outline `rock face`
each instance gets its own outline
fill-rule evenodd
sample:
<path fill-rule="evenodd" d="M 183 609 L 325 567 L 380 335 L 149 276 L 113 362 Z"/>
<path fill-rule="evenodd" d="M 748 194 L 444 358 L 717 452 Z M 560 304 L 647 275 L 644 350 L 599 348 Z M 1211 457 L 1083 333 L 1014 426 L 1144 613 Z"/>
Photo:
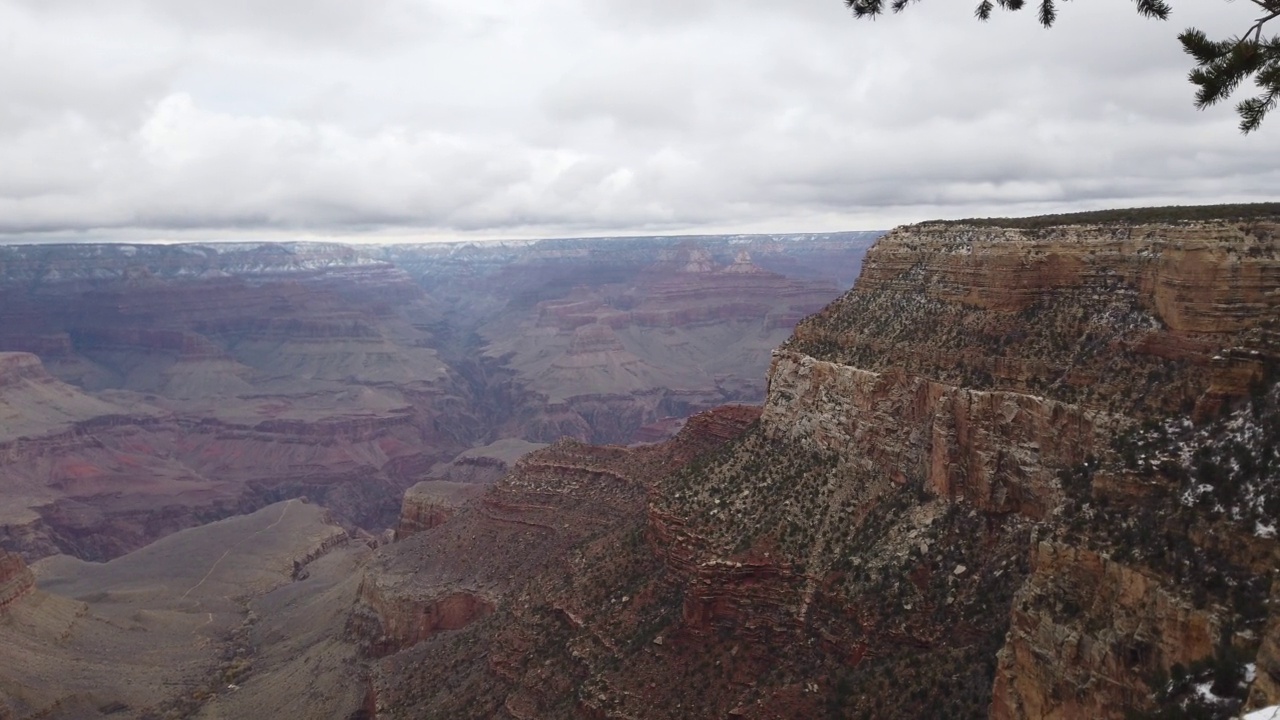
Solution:
<path fill-rule="evenodd" d="M 396 529 L 396 540 L 402 540 L 413 534 L 434 528 L 445 523 L 451 517 L 467 502 L 485 491 L 485 485 L 473 483 L 457 483 L 445 481 L 422 481 L 406 491 L 402 506 L 401 516 Z"/>
<path fill-rule="evenodd" d="M 1273 611 L 1272 615 L 1264 631 L 1263 640 L 1257 656 L 1257 678 L 1251 691 L 1249 707 L 1259 708 L 1277 704 L 1280 694 L 1280 615 Z M 1274 609 L 1280 601 L 1280 581 L 1274 581 L 1269 605 Z"/>
<path fill-rule="evenodd" d="M 928 225 L 894 231 L 869 254 L 856 290 L 804 323 L 775 360 L 765 421 L 787 434 L 832 449 L 846 442 L 878 468 L 898 473 L 897 480 L 989 513 L 1014 513 L 1039 522 L 1045 539 L 1032 547 L 1032 573 L 1012 601 L 1012 621 L 996 675 L 991 715 L 998 718 L 1115 717 L 1171 701 L 1151 679 L 1221 656 L 1223 632 L 1245 633 L 1240 652 L 1253 654 L 1267 617 L 1260 604 L 1274 570 L 1275 546 L 1246 513 L 1196 512 L 1185 493 L 1198 482 L 1243 489 L 1258 481 L 1238 469 L 1222 476 L 1205 468 L 1217 437 L 1231 434 L 1223 411 L 1254 391 L 1253 417 L 1268 417 L 1274 363 L 1280 355 L 1277 224 L 1265 221 L 1135 226 L 1075 225 L 1031 231 L 994 227 Z M 1258 445 L 1235 449 L 1245 465 L 1272 452 Z M 1192 419 L 1202 424 L 1200 435 L 1170 428 Z M 1253 503 L 1275 503 L 1273 488 L 1253 495 Z M 1141 424 L 1165 423 L 1163 432 L 1142 436 Z M 1222 581 L 1237 588 L 1224 597 L 1210 589 Z"/>
<path fill-rule="evenodd" d="M 1221 397 L 1242 395 L 1263 374 L 1263 358 L 1250 353 L 1274 346 L 1278 274 L 1273 223 L 1190 222 L 1174 225 L 1072 225 L 1033 231 L 947 224 L 924 225 L 897 231 L 869 255 L 857 289 L 799 326 L 788 346 L 802 353 L 867 370 L 894 368 L 974 389 L 1002 388 L 1138 414 L 1174 413 L 1194 405 L 1203 413 L 1216 408 Z"/>
<path fill-rule="evenodd" d="M 537 678 L 556 673 L 525 652 L 533 640 L 524 624 L 554 617 L 578 625 L 582 599 L 572 592 L 548 594 L 543 582 L 575 581 L 585 561 L 580 555 L 585 545 L 605 549 L 623 524 L 632 543 L 640 538 L 646 493 L 653 479 L 740 435 L 758 415 L 757 408 L 731 407 L 695 416 L 675 440 L 639 448 L 592 447 L 567 439 L 522 458 L 509 475 L 445 522 L 380 549 L 376 561 L 364 573 L 360 603 L 346 629 L 349 636 L 359 638 L 368 655 L 381 658 L 374 671 L 373 695 L 378 714 L 432 714 L 488 716 L 499 709 L 470 694 L 484 687 L 536 689 Z M 474 650 L 491 654 L 488 661 L 458 670 L 484 684 L 455 686 L 433 682 L 432 674 Z M 479 633 L 485 644 L 458 644 L 459 633 Z M 436 657 L 440 662 L 420 662 L 423 657 Z"/>
<path fill-rule="evenodd" d="M 1142 568 L 1109 560 L 1095 551 L 1045 541 L 1033 547 L 1032 576 L 1016 598 L 1008 643 L 1001 653 L 1002 662 L 994 690 L 993 717 L 1110 717 L 1123 709 L 1146 707 L 1152 690 L 1142 675 L 1154 667 L 1189 666 L 1214 654 L 1221 619 L 1207 609 L 1196 609 L 1191 601 Z M 1106 618 L 1107 623 L 1092 632 L 1081 633 L 1074 615 Z M 1075 688 L 1073 693 L 1059 693 L 1064 688 Z"/>
<path fill-rule="evenodd" d="M 826 452 L 844 452 L 857 447 L 875 467 L 892 469 L 890 474 L 897 483 L 919 482 L 935 496 L 966 501 L 988 513 L 1014 512 L 1040 520 L 1060 501 L 1055 474 L 1100 452 L 1118 421 L 1106 413 L 1019 392 L 972 390 L 897 371 L 873 372 L 788 351 L 775 354 L 763 423 L 770 434 L 787 440 L 802 440 Z"/>
<path fill-rule="evenodd" d="M 928 224 L 894 230 L 868 254 L 858 286 L 800 326 L 773 358 L 762 416 L 703 457 L 650 475 L 642 500 L 624 491 L 605 506 L 572 497 L 634 471 L 588 477 L 570 456 L 592 454 L 597 464 L 619 451 L 558 444 L 515 470 L 481 504 L 393 549 L 376 582 L 422 588 L 420 606 L 464 587 L 499 599 L 486 619 L 386 656 L 375 680 L 376 716 L 610 717 L 766 716 L 1116 718 L 1191 711 L 1227 718 L 1245 703 L 1274 705 L 1276 540 L 1274 518 L 1280 511 L 1280 372 L 1280 224 L 1269 218 L 1099 224 L 1086 217 L 1043 223 Z M 546 560 L 476 577 L 448 562 L 480 539 L 489 558 L 544 551 Z M 539 535 L 496 534 L 471 524 L 486 511 Z M 693 256 L 670 265 L 700 276 L 715 274 Z M 694 418 L 682 433 L 707 432 L 716 423 Z M 607 511 L 612 527 L 590 521 Z"/>
<path fill-rule="evenodd" d="M 34 589 L 34 577 L 20 557 L 13 554 L 0 551 L 0 613 L 29 593 Z"/>

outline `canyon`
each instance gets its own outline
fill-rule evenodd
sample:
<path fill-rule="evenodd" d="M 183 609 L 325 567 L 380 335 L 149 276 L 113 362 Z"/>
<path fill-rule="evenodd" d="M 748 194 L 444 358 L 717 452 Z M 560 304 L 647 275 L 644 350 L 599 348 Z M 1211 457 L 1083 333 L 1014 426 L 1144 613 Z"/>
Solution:
<path fill-rule="evenodd" d="M 376 639 L 368 712 L 377 717 L 969 717 L 1024 718 L 1234 717 L 1245 708 L 1275 705 L 1276 539 L 1280 331 L 1280 223 L 1272 216 L 1104 224 L 1085 216 L 1037 226 L 935 223 L 896 229 L 869 251 L 856 288 L 804 321 L 774 354 L 760 417 L 701 415 L 673 443 L 713 425 L 725 428 L 715 448 L 657 471 L 617 469 L 619 449 L 559 445 L 531 454 L 483 498 L 433 529 L 382 549 L 366 572 L 362 632 Z M 483 612 L 468 615 L 465 626 L 400 632 L 406 607 L 426 607 L 461 591 L 483 599 Z M 606 527 L 574 519 L 581 507 L 615 517 Z"/>
<path fill-rule="evenodd" d="M 326 507 L 349 532 L 378 537 L 398 524 L 404 490 L 428 478 L 489 484 L 520 454 L 564 436 L 618 443 L 668 438 L 691 413 L 734 399 L 761 399 L 768 353 L 801 317 L 834 298 L 877 233 L 849 233 L 824 236 L 739 236 L 688 238 L 634 238 L 358 248 L 324 243 L 0 246 L 0 493 L 0 546 L 31 560 L 60 553 L 98 562 L 118 557 L 170 533 L 302 496 Z"/>
<path fill-rule="evenodd" d="M 74 330 L 78 310 L 50 319 L 35 301 L 3 305 L 15 328 L 55 327 L 10 333 L 0 405 L 32 424 L 1 439 L 16 495 L 0 561 L 0 625 L 13 654 L 0 654 L 0 716 L 246 717 L 267 712 L 333 718 L 793 718 L 1228 718 L 1280 703 L 1280 539 L 1280 207 L 1269 205 L 921 224 L 893 229 L 865 253 L 853 289 L 821 301 L 812 283 L 834 283 L 836 239 L 810 238 L 810 251 L 774 252 L 781 239 L 689 238 L 595 249 L 589 241 L 363 250 L 313 276 L 245 282 L 256 293 L 341 293 L 318 319 L 298 309 L 259 325 L 206 310 L 154 325 L 178 334 Z M 97 685 L 39 684 L 90 648 L 129 648 L 142 631 L 154 633 L 167 671 L 120 688 L 83 668 Z M 118 281 L 145 285 L 188 265 L 160 259 Z M 156 309 L 92 294 L 100 318 Z M 201 509 L 165 529 L 146 528 L 180 502 Z M 12 277 L 34 278 L 30 260 L 3 266 Z M 58 274 L 78 287 L 94 286 L 68 264 Z M 205 267 L 198 282 L 229 282 Z"/>

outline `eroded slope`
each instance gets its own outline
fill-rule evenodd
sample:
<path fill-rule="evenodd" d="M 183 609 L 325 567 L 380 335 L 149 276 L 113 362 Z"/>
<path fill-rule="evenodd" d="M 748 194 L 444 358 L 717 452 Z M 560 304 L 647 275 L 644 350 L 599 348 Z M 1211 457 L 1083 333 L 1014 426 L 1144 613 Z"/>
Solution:
<path fill-rule="evenodd" d="M 634 500 L 611 506 L 613 526 L 597 526 L 557 552 L 568 559 L 530 575 L 517 573 L 494 611 L 391 655 L 374 687 L 380 716 L 399 717 L 421 712 L 467 717 L 954 717 L 1047 718 L 1153 716 L 1194 711 L 1227 718 L 1250 692 L 1252 705 L 1275 704 L 1275 587 L 1276 427 L 1280 246 L 1274 221 L 1195 221 L 1161 224 L 1071 225 L 1034 229 L 939 224 L 902 228 L 885 237 L 868 256 L 856 289 L 802 325 L 773 361 L 764 415 L 742 435 L 677 471 L 654 478 L 640 518 Z M 489 558 L 547 542 L 495 538 Z M 435 533 L 471 535 L 452 521 L 414 538 L 430 547 Z"/>

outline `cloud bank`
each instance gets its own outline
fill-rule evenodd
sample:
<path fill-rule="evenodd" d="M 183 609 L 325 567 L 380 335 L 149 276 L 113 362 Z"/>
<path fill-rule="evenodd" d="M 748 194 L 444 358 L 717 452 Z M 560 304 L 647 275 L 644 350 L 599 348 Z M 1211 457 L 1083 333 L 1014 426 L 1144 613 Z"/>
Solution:
<path fill-rule="evenodd" d="M 703 231 L 796 231 L 877 228 L 932 217 L 1021 214 L 1131 205 L 1273 200 L 1280 185 L 1280 120 L 1244 138 L 1229 106 L 1197 113 L 1175 35 L 1187 24 L 1224 36 L 1242 30 L 1251 16 L 1246 3 L 1176 2 L 1170 23 L 1144 20 L 1123 0 L 1065 5 L 1056 28 L 1044 31 L 1027 10 L 977 23 L 968 4 L 931 0 L 875 22 L 853 21 L 839 0 L 543 0 L 534 4 L 503 0 L 117 0 L 0 0 L 0 236 L 3 240 L 313 236 L 411 238 Z"/>

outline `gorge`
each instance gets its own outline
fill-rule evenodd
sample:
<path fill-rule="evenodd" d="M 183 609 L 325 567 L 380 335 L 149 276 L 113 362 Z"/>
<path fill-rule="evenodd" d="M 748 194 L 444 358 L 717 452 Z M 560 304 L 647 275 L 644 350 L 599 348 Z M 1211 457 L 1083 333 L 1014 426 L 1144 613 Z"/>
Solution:
<path fill-rule="evenodd" d="M 245 283 L 243 307 L 273 307 L 269 323 L 237 311 L 190 310 L 158 290 L 132 295 L 180 264 L 158 250 L 149 277 L 123 269 L 114 295 L 77 276 L 77 309 L 47 315 L 29 258 L 3 267 L 29 284 L 6 295 L 4 348 L 41 355 L 6 354 L 1 409 L 32 424 L 3 437 L 7 508 L 0 573 L 0 646 L 19 649 L 0 657 L 0 716 L 243 717 L 281 707 L 312 717 L 640 718 L 737 717 L 1225 718 L 1280 703 L 1280 544 L 1275 536 L 1280 504 L 1280 206 L 917 224 L 888 232 L 867 251 L 855 286 L 828 304 L 812 286 L 849 238 L 814 243 L 806 271 L 799 255 L 680 240 L 649 251 L 625 243 L 599 256 L 565 240 L 511 262 L 503 245 L 445 254 L 389 248 L 341 262 L 342 284 L 308 267 Z M 37 675 L 67 667 L 69 647 L 128 647 L 126 630 L 168 639 L 175 654 L 166 682 L 41 687 Z M 190 581 L 171 561 L 213 546 L 227 553 Z M 556 252 L 588 264 L 596 285 L 574 283 Z M 462 300 L 461 287 L 503 287 L 507 300 Z M 761 351 L 754 386 L 751 363 L 714 365 L 712 359 Z M 141 333 L 120 319 L 161 309 Z M 226 261 L 195 285 L 224 287 Z M 173 580 L 156 588 L 144 565 Z"/>

